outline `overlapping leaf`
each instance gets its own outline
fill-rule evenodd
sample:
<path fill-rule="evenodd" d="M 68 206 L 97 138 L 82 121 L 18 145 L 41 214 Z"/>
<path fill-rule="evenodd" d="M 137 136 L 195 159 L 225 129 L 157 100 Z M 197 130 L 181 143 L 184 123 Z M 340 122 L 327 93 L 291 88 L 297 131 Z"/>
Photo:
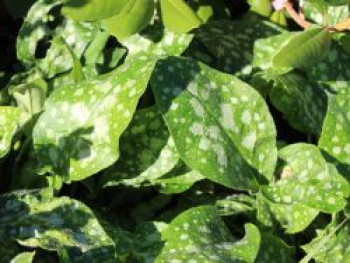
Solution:
<path fill-rule="evenodd" d="M 119 158 L 119 138 L 130 122 L 140 97 L 145 91 L 149 78 L 154 66 L 155 61 L 144 56 L 139 59 L 128 62 L 111 74 L 89 81 L 83 81 L 76 85 L 69 84 L 54 91 L 46 103 L 44 112 L 40 117 L 33 131 L 34 146 L 39 160 L 43 166 L 50 168 L 67 182 L 80 180 L 90 176 L 114 163 Z M 133 74 L 138 71 L 137 77 Z"/>
<path fill-rule="evenodd" d="M 282 149 L 279 155 L 284 163 L 284 168 L 281 175 L 281 179 L 277 182 L 268 186 L 261 187 L 259 217 L 268 224 L 273 224 L 274 217 L 286 228 L 287 232 L 292 233 L 300 231 L 310 224 L 319 211 L 327 213 L 334 213 L 343 209 L 346 204 L 346 199 L 349 195 L 349 183 L 336 171 L 335 167 L 326 162 L 317 147 L 306 144 L 295 144 Z"/>
<path fill-rule="evenodd" d="M 181 157 L 189 167 L 199 172 L 205 177 L 229 187 L 241 189 L 257 189 L 257 178 L 262 181 L 270 179 L 276 162 L 275 130 L 273 122 L 265 103 L 256 91 L 236 78 L 216 71 L 195 61 L 177 58 L 169 58 L 158 63 L 155 72 L 152 76 L 151 83 L 160 109 L 163 114 L 178 151 Z"/>
<path fill-rule="evenodd" d="M 136 187 L 145 182 L 149 183 L 171 171 L 179 161 L 179 156 L 174 146 L 174 142 L 171 138 L 163 120 L 156 107 L 140 110 L 136 113 L 128 128 L 121 138 L 120 148 L 121 150 L 121 157 L 115 165 L 107 170 L 102 179 L 102 185 L 107 186 L 122 184 L 131 185 Z"/>
<path fill-rule="evenodd" d="M 115 257 L 115 249 L 114 244 L 98 222 L 90 209 L 78 201 L 65 197 L 56 198 L 52 196 L 52 192 L 48 189 L 42 190 L 24 191 L 9 193 L 0 197 L 0 213 L 1 217 L 0 222 L 0 235 L 2 240 L 16 240 L 21 244 L 30 247 L 40 247 L 47 250 L 57 251 L 61 257 L 66 255 L 70 262 L 86 262 L 86 260 L 93 262 L 113 262 Z"/>
<path fill-rule="evenodd" d="M 24 252 L 17 255 L 17 256 L 12 259 L 10 263 L 32 263 L 35 255 L 35 252 Z"/>
<path fill-rule="evenodd" d="M 15 133 L 17 129 L 18 124 L 21 112 L 20 109 L 14 107 L 10 107 L 0 106 L 0 158 L 4 157 L 9 151 L 11 147 L 12 138 Z"/>
<path fill-rule="evenodd" d="M 190 209 L 181 214 L 172 221 L 162 235 L 166 242 L 161 254 L 157 257 L 157 262 L 170 262 L 176 260 L 179 262 L 185 262 L 190 259 L 202 262 L 254 262 L 259 250 L 261 237 L 259 231 L 256 226 L 249 224 L 245 225 L 246 235 L 242 240 L 237 240 L 230 232 L 220 217 L 215 207 L 207 206 L 202 206 Z"/>

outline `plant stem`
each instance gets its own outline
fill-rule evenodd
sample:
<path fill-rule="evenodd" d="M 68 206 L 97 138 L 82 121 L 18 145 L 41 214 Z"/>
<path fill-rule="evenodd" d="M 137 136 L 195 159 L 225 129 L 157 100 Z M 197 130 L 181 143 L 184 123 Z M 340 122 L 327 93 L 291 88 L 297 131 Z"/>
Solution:
<path fill-rule="evenodd" d="M 286 10 L 296 23 L 302 27 L 302 28 L 306 29 L 310 27 L 311 25 L 311 23 L 307 21 L 303 18 L 303 15 L 298 14 L 293 7 L 293 5 L 288 1 L 284 6 Z"/>

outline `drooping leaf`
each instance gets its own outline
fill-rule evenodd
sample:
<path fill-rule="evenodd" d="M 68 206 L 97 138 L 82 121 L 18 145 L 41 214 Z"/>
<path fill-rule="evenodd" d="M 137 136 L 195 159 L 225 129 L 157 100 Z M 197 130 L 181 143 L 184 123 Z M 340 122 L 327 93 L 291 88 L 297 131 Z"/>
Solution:
<path fill-rule="evenodd" d="M 62 13 L 66 16 L 75 20 L 82 21 L 91 21 L 108 18 L 113 16 L 121 12 L 124 7 L 129 1 L 127 0 L 68 0 L 64 2 L 64 6 L 62 9 Z"/>
<path fill-rule="evenodd" d="M 60 257 L 67 254 L 70 262 L 99 262 L 103 261 L 108 262 L 113 262 L 115 255 L 115 249 L 114 244 L 99 223 L 90 209 L 83 204 L 75 200 L 65 197 L 56 198 L 52 196 L 52 190 L 48 189 L 43 190 L 21 191 L 5 194 L 0 197 L 0 235 L 2 240 L 16 240 L 22 245 L 29 247 L 39 247 L 46 250 L 57 251 Z"/>
<path fill-rule="evenodd" d="M 13 107 L 0 106 L 0 158 L 4 157 L 10 150 L 13 136 L 15 133 L 17 129 L 20 116 L 21 112 L 19 108 Z"/>
<path fill-rule="evenodd" d="M 120 184 L 130 185 L 136 187 L 140 186 L 142 183 L 151 182 L 164 175 L 174 168 L 179 161 L 179 157 L 174 145 L 172 138 L 171 138 L 163 120 L 156 107 L 144 109 L 137 111 L 134 117 L 128 128 L 121 137 L 120 147 L 121 151 L 121 157 L 116 164 L 108 169 L 104 174 L 102 178 L 102 185 L 109 186 Z"/>
<path fill-rule="evenodd" d="M 314 65 L 323 59 L 327 54 L 330 48 L 331 44 L 331 33 L 327 29 L 319 28 L 312 28 L 302 32 L 301 32 L 292 37 L 286 45 L 282 47 L 273 58 L 273 66 L 276 68 L 307 68 Z"/>
<path fill-rule="evenodd" d="M 161 14 L 163 22 L 166 28 L 174 32 L 181 33 L 185 33 L 191 31 L 191 30 L 200 26 L 202 22 L 200 18 L 196 14 L 188 5 L 184 0 L 160 0 L 161 10 Z"/>
<path fill-rule="evenodd" d="M 121 11 L 117 15 L 102 21 L 102 27 L 106 29 L 111 35 L 113 35 L 119 39 L 123 39 L 139 32 L 147 26 L 150 22 L 153 16 L 154 12 L 154 0 L 136 0 L 134 1 L 127 1 L 125 5 Z"/>
<path fill-rule="evenodd" d="M 163 233 L 163 237 L 166 242 L 161 254 L 157 257 L 157 262 L 170 262 L 174 260 L 181 262 L 189 260 L 187 259 L 196 260 L 202 262 L 254 262 L 259 250 L 260 242 L 260 233 L 256 226 L 249 224 L 245 225 L 246 235 L 242 240 L 237 240 L 230 232 L 220 217 L 215 207 L 209 206 L 200 206 L 188 210 L 181 214 L 172 221 Z"/>
<path fill-rule="evenodd" d="M 12 259 L 10 263 L 32 263 L 35 255 L 35 252 L 24 252 L 17 255 L 17 256 Z"/>
<path fill-rule="evenodd" d="M 151 80 L 151 85 L 154 91 L 157 103 L 162 113 L 181 157 L 187 165 L 209 179 L 229 187 L 241 189 L 257 189 L 257 179 L 263 181 L 270 179 L 276 162 L 275 130 L 273 122 L 265 103 L 256 91 L 235 77 L 218 72 L 200 63 L 191 60 L 178 58 L 169 58 L 159 62 Z"/>
<path fill-rule="evenodd" d="M 42 166 L 50 168 L 53 172 L 59 175 L 67 182 L 80 180 L 90 176 L 114 163 L 119 158 L 119 137 L 130 122 L 140 97 L 146 89 L 149 78 L 154 66 L 155 61 L 144 56 L 138 59 L 128 62 L 111 74 L 92 80 L 83 81 L 76 85 L 68 84 L 54 91 L 46 103 L 44 112 L 40 117 L 33 131 L 34 147 L 39 160 Z M 138 76 L 134 77 L 134 72 L 138 72 Z"/>
<path fill-rule="evenodd" d="M 287 233 L 294 233 L 303 230 L 313 219 L 317 215 L 319 211 L 326 213 L 334 213 L 343 209 L 346 204 L 346 199 L 349 195 L 350 188 L 348 183 L 337 171 L 334 166 L 326 162 L 322 155 L 317 147 L 307 144 L 294 144 L 281 149 L 279 155 L 284 164 L 280 179 L 275 183 L 268 186 L 262 186 L 260 191 L 262 204 L 260 211 L 260 217 L 266 219 L 262 221 L 267 221 L 268 210 L 286 228 Z M 273 223 L 270 215 L 270 220 L 269 224 Z"/>

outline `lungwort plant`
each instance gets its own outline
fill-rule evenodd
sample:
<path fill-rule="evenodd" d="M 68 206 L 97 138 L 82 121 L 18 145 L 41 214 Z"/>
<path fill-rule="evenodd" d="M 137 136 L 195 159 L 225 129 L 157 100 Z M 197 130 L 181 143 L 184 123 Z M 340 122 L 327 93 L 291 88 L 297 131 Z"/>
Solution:
<path fill-rule="evenodd" d="M 16 41 L 17 60 L 9 67 L 2 67 L 0 97 L 0 262 L 224 262 L 299 262 L 350 263 L 350 37 L 350 0 L 260 1 L 188 0 L 50 0 L 18 1 L 6 0 L 3 5 L 21 24 Z"/>

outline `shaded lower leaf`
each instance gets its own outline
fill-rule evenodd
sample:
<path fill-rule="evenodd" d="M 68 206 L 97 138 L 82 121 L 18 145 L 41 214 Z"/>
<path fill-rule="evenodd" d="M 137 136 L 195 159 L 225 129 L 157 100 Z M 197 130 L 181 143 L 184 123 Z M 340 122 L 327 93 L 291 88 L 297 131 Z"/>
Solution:
<path fill-rule="evenodd" d="M 48 250 L 57 251 L 60 256 L 66 254 L 69 258 L 70 262 L 101 262 L 101 260 L 107 262 L 114 262 L 115 250 L 114 244 L 111 239 L 107 235 L 89 208 L 78 201 L 65 197 L 56 198 L 52 196 L 52 190 L 48 189 L 42 190 L 20 191 L 7 194 L 0 196 L 0 238 L 7 240 L 16 240 L 22 245 L 29 247 L 39 247 Z"/>
<path fill-rule="evenodd" d="M 215 207 L 211 206 L 200 206 L 188 210 L 178 216 L 169 224 L 168 228 L 164 231 L 162 236 L 166 242 L 161 254 L 157 257 L 157 262 L 168 262 L 176 260 L 179 262 L 186 262 L 190 259 L 205 262 L 254 262 L 260 246 L 260 233 L 256 226 L 249 224 L 245 225 L 246 235 L 242 240 L 237 240 L 230 232 L 220 217 Z"/>

